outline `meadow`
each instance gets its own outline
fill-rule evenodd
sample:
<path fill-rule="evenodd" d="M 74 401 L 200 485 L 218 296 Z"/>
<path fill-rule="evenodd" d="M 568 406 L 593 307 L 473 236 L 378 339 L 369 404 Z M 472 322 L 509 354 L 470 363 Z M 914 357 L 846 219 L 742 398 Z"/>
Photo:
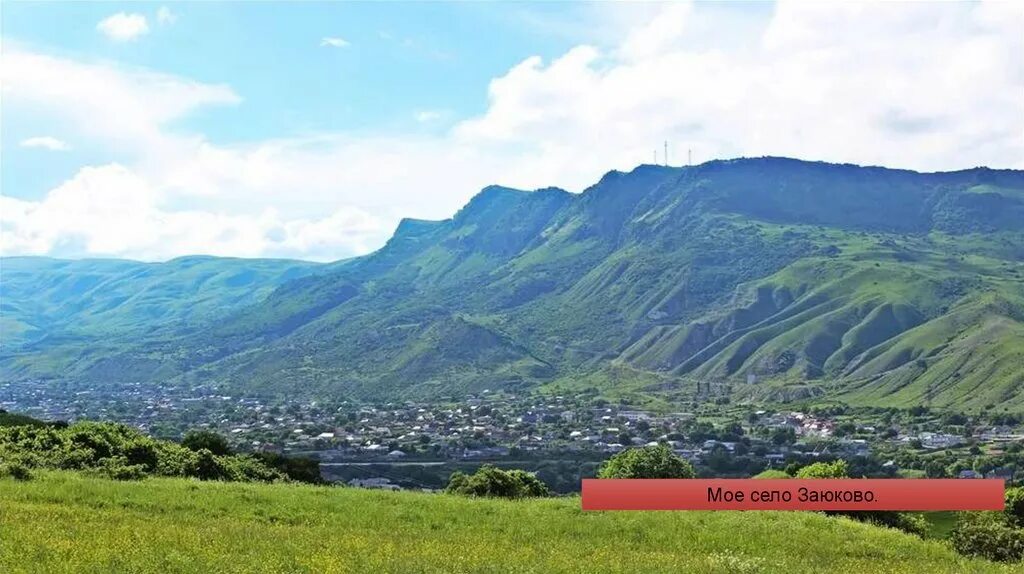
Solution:
<path fill-rule="evenodd" d="M 8 573 L 66 572 L 71 573 L 170 572 L 596 572 L 794 573 L 807 572 L 1011 572 L 1015 567 L 962 558 L 941 542 L 920 539 L 900 532 L 813 513 L 755 512 L 679 512 L 583 513 L 577 497 L 510 501 L 410 492 L 388 492 L 291 484 L 226 483 L 164 478 L 120 482 L 67 471 L 37 472 L 33 481 L 0 480 L 0 571 Z"/>

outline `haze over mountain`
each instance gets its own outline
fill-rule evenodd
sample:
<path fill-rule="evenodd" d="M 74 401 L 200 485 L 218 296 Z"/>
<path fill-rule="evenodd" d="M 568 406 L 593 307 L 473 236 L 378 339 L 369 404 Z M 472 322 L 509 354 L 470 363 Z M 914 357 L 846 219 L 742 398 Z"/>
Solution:
<path fill-rule="evenodd" d="M 901 406 L 923 404 L 976 410 L 992 403 L 1024 409 L 1024 172 L 981 168 L 936 174 L 765 157 L 711 162 L 692 167 L 641 166 L 628 173 L 612 171 L 580 195 L 552 188 L 528 192 L 495 186 L 484 189 L 448 221 L 403 220 L 387 245 L 372 254 L 323 267 L 280 261 L 200 259 L 208 273 L 197 278 L 191 258 L 155 265 L 105 261 L 58 262 L 28 258 L 4 259 L 2 380 L 58 378 L 85 381 L 144 381 L 159 384 L 212 383 L 249 392 L 364 398 L 440 397 L 498 388 L 518 389 L 540 385 L 561 392 L 593 387 L 608 395 L 654 395 L 676 400 L 730 394 L 742 399 L 789 399 L 822 395 L 860 404 Z"/>

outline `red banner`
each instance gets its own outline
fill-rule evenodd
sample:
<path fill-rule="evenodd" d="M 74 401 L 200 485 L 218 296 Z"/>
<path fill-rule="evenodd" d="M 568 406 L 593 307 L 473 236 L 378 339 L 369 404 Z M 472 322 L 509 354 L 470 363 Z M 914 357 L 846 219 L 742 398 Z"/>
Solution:
<path fill-rule="evenodd" d="M 1004 482 L 997 479 L 645 479 L 584 479 L 582 490 L 582 510 L 820 510 L 866 511 L 889 510 L 920 511 L 964 510 L 1004 510 Z"/>

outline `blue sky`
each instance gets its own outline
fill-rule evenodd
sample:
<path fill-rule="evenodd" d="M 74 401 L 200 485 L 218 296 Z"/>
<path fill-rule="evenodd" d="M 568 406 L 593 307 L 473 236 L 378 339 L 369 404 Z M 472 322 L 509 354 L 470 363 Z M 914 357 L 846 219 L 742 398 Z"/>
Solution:
<path fill-rule="evenodd" d="M 279 3 L 265 2 L 3 3 L 3 102 L 0 247 L 4 255 L 111 256 L 154 260 L 195 253 L 335 259 L 379 248 L 401 217 L 447 218 L 485 184 L 497 183 L 530 189 L 554 184 L 578 192 L 611 169 L 629 169 L 646 160 L 667 139 L 676 165 L 693 148 L 696 160 L 765 154 L 935 170 L 980 166 L 1021 167 L 1024 159 L 1024 44 L 1024 8 L 994 3 L 843 4 L 824 7 L 806 3 Z"/>
<path fill-rule="evenodd" d="M 243 98 L 237 106 L 201 109 L 175 123 L 177 129 L 199 131 L 216 141 L 245 141 L 308 133 L 343 131 L 438 132 L 454 121 L 486 110 L 486 83 L 529 55 L 554 56 L 575 44 L 569 32 L 529 24 L 529 15 L 546 22 L 573 18 L 579 7 L 569 4 L 486 6 L 469 3 L 299 3 L 295 4 L 226 2 L 162 3 L 11 2 L 4 5 L 3 38 L 43 52 L 92 60 L 104 60 L 166 72 L 206 83 L 228 85 Z M 4 187 L 15 197 L 39 197 L 67 176 L 76 164 L 97 160 L 86 149 L 58 158 L 42 158 L 19 148 L 18 142 L 39 132 L 61 131 L 44 117 L 22 118 L 8 116 L 2 142 L 6 153 L 12 154 L 3 171 Z M 97 30 L 95 24 L 115 13 L 144 14 L 150 31 L 130 41 L 114 41 Z M 161 6 L 171 11 L 173 24 L 155 23 Z M 349 45 L 339 48 L 321 45 L 324 38 L 341 38 Z"/>

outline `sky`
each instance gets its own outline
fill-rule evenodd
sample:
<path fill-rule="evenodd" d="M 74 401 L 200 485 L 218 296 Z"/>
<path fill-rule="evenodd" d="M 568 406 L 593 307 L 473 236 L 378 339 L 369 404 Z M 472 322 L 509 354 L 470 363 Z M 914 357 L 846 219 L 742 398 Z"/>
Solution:
<path fill-rule="evenodd" d="M 127 258 L 156 261 L 193 254 L 335 260 L 369 252 L 383 245 L 401 218 L 447 219 L 485 185 L 497 184 L 526 189 L 556 186 L 579 193 L 609 171 L 665 159 L 662 146 L 667 140 L 671 165 L 723 158 L 770 155 L 936 171 L 975 167 L 1024 168 L 1024 4 L 988 2 L 910 3 L 533 3 L 7 2 L 0 7 L 0 254 Z"/>

